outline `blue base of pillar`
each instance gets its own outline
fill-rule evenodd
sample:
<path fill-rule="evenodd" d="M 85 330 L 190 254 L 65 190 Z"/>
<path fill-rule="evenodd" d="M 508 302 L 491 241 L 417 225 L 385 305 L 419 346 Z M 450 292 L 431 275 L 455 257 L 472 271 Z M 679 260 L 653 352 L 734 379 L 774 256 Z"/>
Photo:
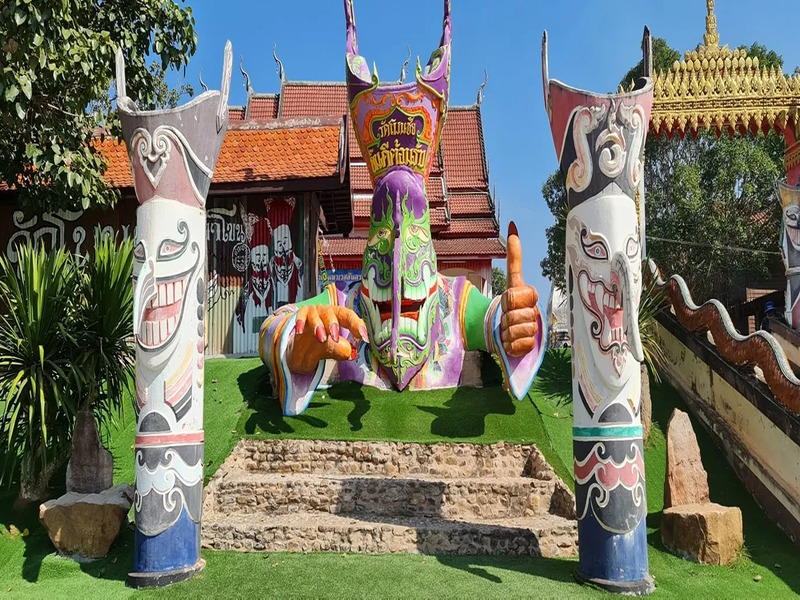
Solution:
<path fill-rule="evenodd" d="M 133 588 L 149 588 L 164 587 L 171 584 L 181 582 L 189 579 L 202 570 L 205 566 L 205 560 L 201 558 L 193 566 L 168 571 L 137 573 L 129 573 L 126 582 L 127 586 Z"/>
<path fill-rule="evenodd" d="M 628 582 L 614 581 L 599 579 L 587 578 L 582 575 L 579 570 L 576 570 L 575 575 L 576 580 L 581 583 L 594 586 L 609 592 L 619 594 L 634 596 L 643 596 L 651 594 L 655 589 L 655 583 L 653 578 L 649 575 L 638 581 Z"/>
<path fill-rule="evenodd" d="M 626 534 L 620 534 L 609 531 L 601 526 L 590 511 L 578 524 L 579 544 L 579 564 L 576 574 L 578 581 L 596 586 L 611 592 L 632 595 L 646 595 L 652 593 L 655 587 L 654 581 L 649 572 L 646 523 L 644 517 L 634 530 Z"/>
<path fill-rule="evenodd" d="M 154 536 L 147 536 L 137 529 L 135 533 L 134 548 L 134 568 L 128 577 L 127 584 L 131 587 L 160 587 L 188 579 L 203 568 L 205 563 L 200 557 L 200 524 L 192 521 L 184 506 L 177 521 L 168 529 Z"/>

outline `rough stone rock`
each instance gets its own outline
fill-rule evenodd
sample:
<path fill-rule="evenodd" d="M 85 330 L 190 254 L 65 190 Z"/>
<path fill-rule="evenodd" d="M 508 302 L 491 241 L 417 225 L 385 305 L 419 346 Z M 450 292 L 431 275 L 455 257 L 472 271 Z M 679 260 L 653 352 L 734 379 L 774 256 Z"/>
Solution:
<path fill-rule="evenodd" d="M 73 437 L 73 445 L 71 457 L 67 467 L 66 484 L 68 493 L 73 492 L 80 494 L 93 494 L 102 492 L 110 488 L 113 484 L 113 458 L 111 454 L 101 443 L 92 413 L 88 411 L 80 411 L 77 416 Z"/>
<path fill-rule="evenodd" d="M 702 464 L 699 447 L 688 414 L 682 411 L 675 409 L 669 421 L 667 429 L 667 447 L 666 478 L 664 496 L 664 508 L 691 504 L 701 504 L 709 502 L 709 490 L 706 472 Z"/>
<path fill-rule="evenodd" d="M 713 503 L 683 505 L 665 509 L 662 517 L 661 530 L 662 541 L 669 550 L 683 558 L 697 562 L 714 565 L 724 565 L 734 559 L 743 542 L 742 513 L 738 507 L 726 507 Z"/>
<path fill-rule="evenodd" d="M 59 553 L 77 558 L 98 558 L 106 555 L 126 519 L 132 503 L 134 491 L 132 486 L 122 484 L 96 494 L 80 494 L 72 492 L 40 505 L 39 517 L 56 549 Z"/>

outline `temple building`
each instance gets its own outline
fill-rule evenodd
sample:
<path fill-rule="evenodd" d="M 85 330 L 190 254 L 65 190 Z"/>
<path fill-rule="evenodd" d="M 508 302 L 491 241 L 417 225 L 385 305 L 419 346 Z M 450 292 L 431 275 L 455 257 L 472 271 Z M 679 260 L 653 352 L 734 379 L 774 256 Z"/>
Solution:
<path fill-rule="evenodd" d="M 369 209 L 372 192 L 369 176 L 349 121 L 345 83 L 291 82 L 282 77 L 279 94 L 255 94 L 248 85 L 247 106 L 230 108 L 230 122 L 208 195 L 207 222 L 208 333 L 206 355 L 257 355 L 259 326 L 275 308 L 316 295 L 322 283 L 360 280 L 363 253 L 369 226 Z M 431 225 L 439 271 L 446 275 L 464 275 L 487 296 L 491 293 L 491 260 L 505 257 L 505 245 L 500 235 L 489 182 L 479 98 L 475 105 L 450 108 L 438 157 L 427 191 L 431 209 Z M 13 262 L 17 243 L 42 240 L 48 248 L 65 246 L 79 256 L 91 248 L 95 230 L 133 236 L 137 203 L 126 148 L 108 137 L 100 144 L 109 161 L 106 177 L 120 190 L 120 201 L 112 211 L 66 211 L 33 215 L 18 208 L 15 190 L 0 186 L 0 245 Z"/>
<path fill-rule="evenodd" d="M 475 104 L 468 106 L 451 106 L 448 112 L 437 162 L 428 182 L 427 194 L 431 210 L 431 225 L 439 272 L 445 275 L 464 275 L 486 295 L 490 295 L 492 259 L 506 258 L 505 244 L 500 235 L 494 200 L 490 188 L 480 105 L 482 96 L 480 92 Z M 282 89 L 276 94 L 257 94 L 248 86 L 247 105 L 231 108 L 231 120 L 245 123 L 276 119 L 287 119 L 314 116 L 340 117 L 348 114 L 347 89 L 344 82 L 289 81 L 285 77 L 279 62 Z M 321 250 L 329 280 L 344 282 L 359 278 L 369 225 L 369 216 L 372 188 L 367 168 L 356 140 L 352 125 L 348 124 L 349 148 L 349 176 L 353 210 L 353 231 L 323 232 Z"/>
<path fill-rule="evenodd" d="M 207 203 L 207 355 L 257 355 L 260 324 L 274 309 L 318 294 L 316 237 L 324 214 L 324 227 L 331 235 L 352 231 L 353 223 L 348 172 L 346 122 L 341 116 L 261 122 L 231 123 L 224 140 L 210 188 Z M 106 138 L 100 145 L 109 162 L 106 177 L 120 190 L 120 199 L 114 210 L 66 211 L 31 215 L 19 209 L 13 189 L 0 189 L 0 243 L 12 262 L 16 259 L 15 245 L 24 241 L 43 242 L 47 248 L 66 247 L 77 256 L 83 255 L 92 247 L 94 231 L 133 237 L 137 204 L 125 145 Z M 158 165 L 154 163 L 150 174 L 156 180 L 159 176 Z"/>

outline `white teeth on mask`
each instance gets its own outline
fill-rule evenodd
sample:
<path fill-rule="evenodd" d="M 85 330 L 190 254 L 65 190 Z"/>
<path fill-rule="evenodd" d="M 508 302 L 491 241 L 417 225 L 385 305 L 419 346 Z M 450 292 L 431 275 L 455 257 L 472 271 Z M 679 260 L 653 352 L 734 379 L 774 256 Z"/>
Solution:
<path fill-rule="evenodd" d="M 418 301 L 424 299 L 425 293 L 424 284 L 421 284 L 413 286 L 409 285 L 406 280 L 403 283 L 403 297 L 409 299 Z"/>
<path fill-rule="evenodd" d="M 175 294 L 174 295 L 175 284 L 168 284 L 164 287 L 166 287 L 166 302 L 167 304 L 171 304 L 174 302 L 174 298 Z"/>
<path fill-rule="evenodd" d="M 596 304 L 598 308 L 603 308 L 603 298 L 604 292 L 602 284 L 596 284 L 595 289 L 595 298 Z"/>
<path fill-rule="evenodd" d="M 601 342 L 602 346 L 607 348 L 611 343 L 611 329 L 609 321 L 607 317 L 603 317 L 603 324 Z"/>

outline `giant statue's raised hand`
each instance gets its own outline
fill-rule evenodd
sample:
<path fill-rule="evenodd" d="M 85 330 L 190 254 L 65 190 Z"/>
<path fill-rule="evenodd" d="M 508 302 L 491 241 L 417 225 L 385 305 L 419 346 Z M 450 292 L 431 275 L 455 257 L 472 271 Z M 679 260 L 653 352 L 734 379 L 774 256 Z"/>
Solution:
<path fill-rule="evenodd" d="M 538 323 L 540 314 L 537 304 L 538 294 L 535 288 L 524 283 L 521 268 L 521 245 L 516 226 L 513 221 L 509 224 L 507 244 L 507 288 L 502 295 L 501 302 L 502 313 L 501 322 L 501 337 L 504 349 L 511 357 L 519 357 L 535 349 L 537 342 Z"/>
<path fill-rule="evenodd" d="M 344 306 L 316 305 L 301 306 L 297 313 L 295 323 L 295 334 L 289 345 L 286 354 L 287 365 L 293 372 L 306 374 L 314 372 L 321 360 L 331 359 L 336 360 L 352 360 L 355 356 L 356 347 L 339 333 L 343 330 L 348 330 L 356 342 L 363 340 L 368 341 L 366 326 L 362 319 L 357 316 L 355 312 Z"/>

